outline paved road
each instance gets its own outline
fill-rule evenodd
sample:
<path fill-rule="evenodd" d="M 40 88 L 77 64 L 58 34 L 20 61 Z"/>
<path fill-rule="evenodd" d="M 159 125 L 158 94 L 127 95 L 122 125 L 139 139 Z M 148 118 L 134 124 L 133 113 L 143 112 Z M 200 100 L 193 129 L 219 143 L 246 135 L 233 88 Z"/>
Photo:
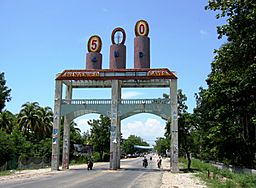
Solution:
<path fill-rule="evenodd" d="M 12 183 L 8 183 L 0 184 L 0 187 L 11 188 L 15 188 L 19 187 L 30 188 L 66 188 L 70 187 L 75 188 L 139 188 L 143 187 L 148 188 L 157 188 L 161 186 L 161 182 L 163 171 L 156 168 L 156 161 L 149 161 L 149 165 L 148 168 L 142 168 L 142 158 L 133 158 L 135 159 L 121 160 L 121 169 L 117 170 L 108 170 L 108 164 L 95 165 L 95 167 L 92 171 L 88 171 L 86 168 L 82 168 L 72 169 L 68 171 L 62 173 L 52 174 L 48 176 L 43 176 L 39 178 L 16 181 Z"/>

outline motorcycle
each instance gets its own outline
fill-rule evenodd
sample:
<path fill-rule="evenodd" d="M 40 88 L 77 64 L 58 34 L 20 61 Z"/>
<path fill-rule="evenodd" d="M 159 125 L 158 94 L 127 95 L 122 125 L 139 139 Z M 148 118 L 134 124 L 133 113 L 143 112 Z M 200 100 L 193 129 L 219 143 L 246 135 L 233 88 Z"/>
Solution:
<path fill-rule="evenodd" d="M 148 165 L 148 163 L 147 159 L 144 159 L 143 162 L 143 166 L 145 169 Z"/>
<path fill-rule="evenodd" d="M 90 170 L 92 170 L 93 164 L 94 163 L 90 160 L 89 160 L 87 165 L 87 169 Z"/>

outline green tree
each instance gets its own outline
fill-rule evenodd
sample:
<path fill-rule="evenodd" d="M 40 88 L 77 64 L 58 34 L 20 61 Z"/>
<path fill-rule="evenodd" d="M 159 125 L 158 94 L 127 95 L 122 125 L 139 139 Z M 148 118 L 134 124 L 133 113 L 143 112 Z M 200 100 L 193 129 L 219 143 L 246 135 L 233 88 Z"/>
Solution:
<path fill-rule="evenodd" d="M 34 102 L 30 103 L 28 102 L 24 104 L 23 104 L 21 109 L 18 115 L 18 121 L 19 127 L 24 133 L 27 137 L 28 138 L 30 138 L 30 133 L 31 135 L 39 130 L 39 127 L 40 117 L 38 113 L 39 107 L 40 109 L 38 102 Z"/>
<path fill-rule="evenodd" d="M 197 96 L 197 107 L 195 111 L 197 122 L 200 127 L 202 139 L 202 151 L 207 157 L 230 164 L 242 165 L 248 167 L 255 167 L 256 139 L 255 123 L 256 105 L 256 54 L 256 21 L 256 2 L 253 0 L 247 0 L 239 1 L 235 0 L 225 1 L 219 0 L 209 1 L 206 9 L 217 11 L 216 15 L 217 19 L 226 19 L 226 24 L 217 27 L 218 37 L 222 38 L 223 36 L 227 37 L 227 42 L 219 49 L 215 51 L 216 55 L 214 60 L 211 65 L 212 69 L 207 79 L 208 89 L 204 89 L 200 88 L 199 94 Z"/>
<path fill-rule="evenodd" d="M 70 140 L 71 144 L 81 144 L 83 143 L 81 134 L 81 130 L 76 126 L 78 126 L 73 120 L 70 124 Z"/>
<path fill-rule="evenodd" d="M 5 163 L 6 162 L 10 160 L 15 152 L 15 146 L 11 139 L 10 140 L 11 135 L 10 135 L 5 132 L 1 130 L 0 131 L 0 144 L 1 142 L 0 147 L 0 166 L 4 165 Z"/>
<path fill-rule="evenodd" d="M 51 137 L 51 134 L 53 122 L 53 113 L 51 108 L 49 107 L 40 107 L 38 102 L 28 102 L 24 104 L 23 104 L 21 109 L 18 115 L 18 125 L 20 129 L 21 130 L 22 130 L 27 137 L 28 139 L 33 140 L 36 142 L 48 137 L 48 138 Z"/>
<path fill-rule="evenodd" d="M 90 139 L 91 141 L 91 136 L 89 130 L 85 131 L 87 132 L 83 132 L 82 138 L 83 140 L 83 144 L 88 145 L 90 145 L 91 144 Z"/>
<path fill-rule="evenodd" d="M 188 161 L 187 167 L 189 172 L 191 169 L 191 154 L 197 156 L 197 154 L 199 150 L 199 146 L 197 141 L 198 137 L 194 115 L 187 112 L 185 112 L 179 119 L 178 125 L 179 127 L 179 151 L 180 155 L 185 156 L 187 156 L 186 157 Z"/>
<path fill-rule="evenodd" d="M 42 139 L 37 145 L 38 151 L 37 155 L 43 157 L 47 159 L 50 159 L 51 158 L 52 150 L 52 138 L 44 138 L 46 139 Z"/>
<path fill-rule="evenodd" d="M 100 119 L 98 120 L 92 120 L 88 121 L 88 123 L 91 127 L 90 132 L 91 133 L 90 140 L 92 145 L 95 152 L 99 152 L 101 161 L 103 160 L 103 156 L 104 152 L 107 153 L 109 153 L 110 149 L 110 128 L 111 122 L 110 118 L 106 117 L 105 117 L 102 115 L 100 115 Z"/>
<path fill-rule="evenodd" d="M 187 112 L 188 106 L 187 108 L 186 102 L 187 98 L 185 94 L 184 95 L 182 91 L 180 88 L 177 92 L 178 114 L 178 127 L 179 133 L 178 131 L 178 136 L 179 142 L 178 140 L 179 148 L 179 154 L 185 156 L 188 160 L 188 170 L 190 170 L 191 162 L 191 153 L 196 150 L 196 147 L 195 142 L 197 134 L 195 133 L 196 131 L 196 124 L 194 120 L 194 116 L 191 114 Z M 170 122 L 167 122 L 165 129 L 166 129 L 165 136 L 167 140 L 167 141 L 164 138 L 157 140 L 158 141 L 157 145 L 161 146 L 161 143 L 163 146 L 161 147 L 165 148 L 167 142 L 171 138 Z M 164 99 L 165 98 L 169 98 L 169 95 L 165 94 L 163 94 Z M 160 150 L 164 153 L 163 149 Z"/>
<path fill-rule="evenodd" d="M 5 102 L 9 102 L 11 99 L 10 95 L 11 89 L 8 89 L 7 85 L 6 87 L 6 81 L 4 75 L 4 73 L 2 72 L 0 72 L 0 112 L 2 112 L 2 111 L 5 106 Z"/>
<path fill-rule="evenodd" d="M 0 113 L 0 129 L 7 132 L 9 134 L 11 134 L 13 129 L 15 125 L 15 119 L 16 121 L 15 115 L 13 115 L 10 111 L 6 110 L 4 110 L 4 111 Z"/>
<path fill-rule="evenodd" d="M 36 144 L 32 144 L 30 141 L 26 140 L 26 136 L 24 136 L 22 132 L 17 128 L 19 127 L 15 127 L 13 130 L 11 135 L 10 136 L 10 140 L 13 144 L 14 143 L 15 148 L 14 149 L 14 154 L 16 157 L 17 158 L 22 155 L 25 156 L 32 156 L 36 153 L 33 150 L 34 147 L 37 147 Z"/>
<path fill-rule="evenodd" d="M 41 138 L 51 137 L 53 122 L 53 113 L 51 108 L 49 107 L 41 107 L 38 109 L 39 121 L 38 123 L 40 124 L 39 131 L 41 134 L 40 133 Z"/>
<path fill-rule="evenodd" d="M 146 150 L 133 147 L 135 146 L 133 145 L 148 146 L 150 145 L 141 138 L 141 137 L 133 135 L 131 135 L 125 140 L 124 141 L 122 145 L 122 149 L 125 154 L 130 154 L 141 153 Z"/>
<path fill-rule="evenodd" d="M 157 152 L 157 153 L 161 155 L 165 155 L 167 150 L 171 149 L 170 148 L 170 139 L 165 137 L 159 137 L 161 138 L 157 138 L 156 142 L 155 140 L 155 144 L 154 148 Z"/>

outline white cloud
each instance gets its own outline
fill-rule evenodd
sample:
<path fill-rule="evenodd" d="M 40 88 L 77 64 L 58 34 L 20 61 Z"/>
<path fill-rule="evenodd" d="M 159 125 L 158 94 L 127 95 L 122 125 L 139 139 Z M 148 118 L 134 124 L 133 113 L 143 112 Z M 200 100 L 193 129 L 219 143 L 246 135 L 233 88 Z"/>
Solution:
<path fill-rule="evenodd" d="M 208 34 L 208 32 L 206 30 L 200 29 L 200 31 L 199 31 L 201 36 L 207 36 Z"/>
<path fill-rule="evenodd" d="M 123 92 L 122 94 L 122 98 L 125 99 L 133 98 L 139 96 L 143 94 L 143 93 L 138 92 L 134 91 L 126 91 L 128 92 Z"/>
<path fill-rule="evenodd" d="M 129 122 L 126 124 L 121 124 L 121 131 L 124 139 L 129 137 L 129 135 L 133 135 L 140 136 L 144 140 L 152 145 L 152 144 L 156 144 L 155 143 L 156 138 L 165 136 L 164 135 L 165 129 L 165 125 L 161 124 L 159 120 L 151 118 L 148 118 L 145 122 L 141 121 L 137 121 Z"/>
<path fill-rule="evenodd" d="M 81 133 L 86 132 L 88 131 L 86 130 L 90 130 L 90 127 L 87 122 L 90 120 L 88 119 L 80 119 L 76 121 L 75 119 L 75 123 L 76 122 L 78 126 L 81 131 Z"/>

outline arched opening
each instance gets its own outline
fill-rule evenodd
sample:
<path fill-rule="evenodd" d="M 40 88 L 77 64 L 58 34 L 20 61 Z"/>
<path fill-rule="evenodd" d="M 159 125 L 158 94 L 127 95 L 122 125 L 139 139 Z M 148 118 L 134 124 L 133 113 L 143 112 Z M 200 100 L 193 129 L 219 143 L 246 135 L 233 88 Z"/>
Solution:
<path fill-rule="evenodd" d="M 79 129 L 80 129 L 82 134 L 85 132 L 86 133 L 88 131 L 90 131 L 90 125 L 88 123 L 89 120 L 98 119 L 99 119 L 100 114 L 95 113 L 91 113 L 89 114 L 83 115 L 78 117 L 73 120 L 77 125 Z"/>
<path fill-rule="evenodd" d="M 129 117 L 122 120 L 121 123 L 121 129 L 122 137 L 126 139 L 129 135 L 133 134 L 140 137 L 151 145 L 155 145 L 155 140 L 159 137 L 163 137 L 165 132 L 166 121 L 161 118 L 161 117 L 148 113 L 141 113 Z"/>
<path fill-rule="evenodd" d="M 157 166 L 157 161 L 159 157 L 158 153 L 154 149 L 150 150 L 151 149 L 140 149 L 134 153 L 130 154 L 125 152 L 128 151 L 123 147 L 127 147 L 127 144 L 124 144 L 127 139 L 134 139 L 133 135 L 140 138 L 144 141 L 149 144 L 149 146 L 153 147 L 156 145 L 155 141 L 161 137 L 162 139 L 165 133 L 166 121 L 160 117 L 156 115 L 148 113 L 140 113 L 126 118 L 121 121 L 121 131 L 123 142 L 123 146 L 121 143 L 121 157 L 129 158 L 129 163 L 124 162 L 119 166 L 122 168 L 133 168 L 144 169 L 143 164 L 143 159 L 145 155 L 148 162 L 147 170 L 155 170 L 159 169 Z M 128 166 L 133 163 L 133 166 Z M 136 147 L 138 146 L 133 146 Z"/>

